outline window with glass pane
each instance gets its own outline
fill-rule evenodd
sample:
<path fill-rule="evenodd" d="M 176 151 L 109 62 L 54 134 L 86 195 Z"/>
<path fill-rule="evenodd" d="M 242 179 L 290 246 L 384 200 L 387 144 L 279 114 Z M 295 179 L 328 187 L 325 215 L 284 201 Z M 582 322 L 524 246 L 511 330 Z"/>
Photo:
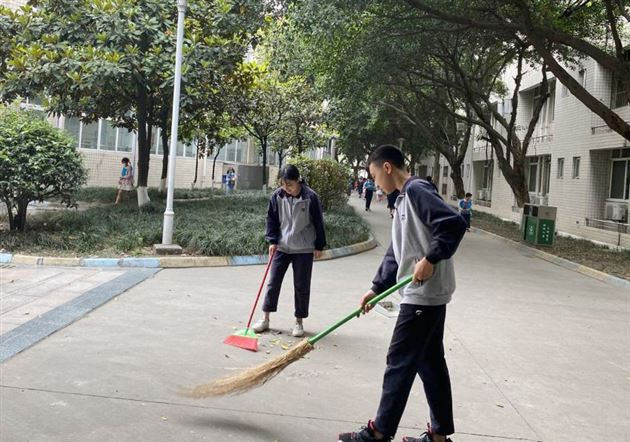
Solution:
<path fill-rule="evenodd" d="M 573 157 L 573 178 L 579 178 L 580 174 L 580 167 L 581 157 Z"/>
<path fill-rule="evenodd" d="M 537 179 L 538 173 L 538 164 L 536 161 L 535 163 L 531 163 L 529 167 L 529 173 L 528 188 L 529 192 L 535 192 L 536 190 Z"/>
<path fill-rule="evenodd" d="M 244 148 L 246 148 L 246 143 L 239 143 L 236 150 L 236 161 L 237 163 L 241 163 L 243 162 L 243 158 Z"/>
<path fill-rule="evenodd" d="M 619 78 L 614 78 L 613 81 L 612 98 L 611 100 L 613 108 L 616 108 L 626 106 L 628 103 L 628 98 L 623 84 Z"/>
<path fill-rule="evenodd" d="M 154 127 L 153 127 L 151 132 L 150 149 L 150 153 L 156 155 L 157 153 L 158 130 L 158 129 Z"/>
<path fill-rule="evenodd" d="M 195 158 L 195 156 L 197 151 L 197 147 L 195 142 L 191 142 L 193 143 L 188 144 L 186 148 L 186 156 L 188 157 Z"/>
<path fill-rule="evenodd" d="M 127 129 L 121 128 L 118 132 L 118 151 L 123 152 L 131 152 L 133 144 L 135 134 L 133 132 L 129 132 Z"/>
<path fill-rule="evenodd" d="M 98 133 L 98 129 L 99 127 L 98 122 L 86 124 L 82 123 L 82 131 L 81 142 L 80 147 L 87 149 L 97 149 Z"/>
<path fill-rule="evenodd" d="M 226 160 L 231 162 L 232 160 L 233 162 L 236 155 L 236 142 L 232 142 L 225 147 L 226 153 Z"/>
<path fill-rule="evenodd" d="M 612 171 L 610 191 L 610 198 L 617 199 L 623 199 L 625 191 L 626 184 L 627 174 L 628 161 L 612 161 Z"/>
<path fill-rule="evenodd" d="M 448 177 L 448 170 L 449 170 L 448 166 L 444 166 L 443 169 L 443 177 Z"/>
<path fill-rule="evenodd" d="M 546 156 L 543 162 L 541 177 L 542 183 L 541 188 L 541 192 L 543 196 L 549 193 L 550 180 L 551 170 L 551 160 L 549 156 Z"/>
<path fill-rule="evenodd" d="M 111 125 L 111 122 L 103 120 L 101 126 L 101 133 L 100 144 L 99 148 L 103 150 L 108 150 L 112 151 L 115 150 L 116 138 L 116 128 Z"/>
<path fill-rule="evenodd" d="M 74 139 L 77 145 L 79 144 L 80 125 L 80 121 L 76 118 L 69 117 L 65 119 L 64 126 L 64 130 Z"/>
<path fill-rule="evenodd" d="M 184 144 L 180 141 L 178 141 L 177 146 L 176 155 L 182 157 L 180 156 L 184 156 Z"/>
<path fill-rule="evenodd" d="M 564 158 L 558 158 L 558 162 L 557 177 L 558 179 L 562 179 L 564 174 Z"/>

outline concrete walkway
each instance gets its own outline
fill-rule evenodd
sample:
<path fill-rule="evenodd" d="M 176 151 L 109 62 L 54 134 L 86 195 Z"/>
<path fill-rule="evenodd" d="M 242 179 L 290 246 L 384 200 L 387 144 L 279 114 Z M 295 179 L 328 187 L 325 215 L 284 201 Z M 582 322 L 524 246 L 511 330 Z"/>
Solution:
<path fill-rule="evenodd" d="M 262 352 L 251 353 L 221 344 L 224 337 L 243 325 L 263 272 L 263 267 L 164 270 L 0 366 L 0 442 L 73 441 L 227 441 L 332 442 L 338 432 L 355 428 L 373 417 L 378 401 L 386 351 L 395 320 L 375 313 L 351 322 L 326 339 L 307 357 L 261 388 L 242 396 L 197 401 L 177 397 L 177 387 L 194 385 L 277 356 L 295 341 L 286 336 L 292 324 L 292 293 L 289 272 L 279 313 L 271 318 L 276 331 L 261 338 Z M 446 350 L 453 383 L 457 434 L 453 442 L 506 441 L 535 441 L 630 440 L 630 293 L 532 257 L 525 252 L 473 232 L 466 237 L 456 259 L 459 287 L 447 316 Z M 315 264 L 310 318 L 306 323 L 307 331 L 316 332 L 354 307 L 369 283 L 385 250 L 381 247 L 361 255 Z M 427 410 L 420 383 L 416 383 L 397 440 L 404 434 L 417 434 L 427 421 Z M 374 204 L 372 212 L 365 214 L 382 246 L 388 245 L 390 221 L 383 204 Z M 353 204 L 362 204 L 354 195 Z"/>

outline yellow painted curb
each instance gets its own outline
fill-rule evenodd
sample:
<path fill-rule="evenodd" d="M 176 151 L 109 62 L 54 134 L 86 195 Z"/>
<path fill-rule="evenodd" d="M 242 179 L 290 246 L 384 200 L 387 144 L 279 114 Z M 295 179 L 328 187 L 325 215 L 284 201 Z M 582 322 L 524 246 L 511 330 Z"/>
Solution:
<path fill-rule="evenodd" d="M 36 265 L 40 265 L 44 258 L 36 256 L 20 255 L 13 255 L 11 262 L 11 264 L 15 264 Z"/>
<path fill-rule="evenodd" d="M 200 267 L 220 267 L 229 265 L 227 257 L 161 257 L 159 260 L 161 268 L 177 268 Z"/>
<path fill-rule="evenodd" d="M 40 265 L 61 266 L 81 266 L 81 258 L 63 257 L 43 257 L 42 261 L 41 261 Z"/>

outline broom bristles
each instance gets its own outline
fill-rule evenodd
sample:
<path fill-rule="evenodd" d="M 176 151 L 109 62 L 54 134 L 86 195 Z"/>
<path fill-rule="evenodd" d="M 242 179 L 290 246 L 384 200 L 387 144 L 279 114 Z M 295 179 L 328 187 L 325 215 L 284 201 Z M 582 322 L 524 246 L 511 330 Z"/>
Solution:
<path fill-rule="evenodd" d="M 298 361 L 315 348 L 308 342 L 308 338 L 304 340 L 280 356 L 264 363 L 258 366 L 246 369 L 235 375 L 230 376 L 180 392 L 184 396 L 197 399 L 243 393 L 255 388 L 263 385 L 281 372 L 292 363 Z"/>

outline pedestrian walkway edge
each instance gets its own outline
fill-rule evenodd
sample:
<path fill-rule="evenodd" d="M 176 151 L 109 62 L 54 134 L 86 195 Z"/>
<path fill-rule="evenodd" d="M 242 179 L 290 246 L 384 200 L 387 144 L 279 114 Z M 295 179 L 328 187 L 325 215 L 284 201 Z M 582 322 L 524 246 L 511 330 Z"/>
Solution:
<path fill-rule="evenodd" d="M 114 279 L 98 286 L 86 292 L 72 300 L 53 309 L 5 333 L 0 336 L 0 363 L 4 362 L 59 330 L 73 323 L 91 311 L 97 308 L 160 271 L 156 269 L 129 269 L 128 271 Z"/>
<path fill-rule="evenodd" d="M 539 258 L 564 268 L 584 275 L 614 286 L 621 288 L 630 289 L 630 281 L 615 276 L 592 268 L 543 251 L 505 237 L 475 227 L 474 231 L 502 241 L 529 251 L 535 256 Z"/>
<path fill-rule="evenodd" d="M 234 256 L 223 256 L 219 257 L 205 256 L 180 256 L 146 257 L 104 258 L 44 257 L 5 253 L 0 253 L 0 264 L 22 264 L 44 266 L 95 267 L 101 268 L 105 267 L 144 268 L 177 268 L 237 266 L 266 264 L 268 260 L 268 255 Z M 330 260 L 360 253 L 373 249 L 378 245 L 374 237 L 370 234 L 368 240 L 351 245 L 323 251 L 318 261 Z"/>

